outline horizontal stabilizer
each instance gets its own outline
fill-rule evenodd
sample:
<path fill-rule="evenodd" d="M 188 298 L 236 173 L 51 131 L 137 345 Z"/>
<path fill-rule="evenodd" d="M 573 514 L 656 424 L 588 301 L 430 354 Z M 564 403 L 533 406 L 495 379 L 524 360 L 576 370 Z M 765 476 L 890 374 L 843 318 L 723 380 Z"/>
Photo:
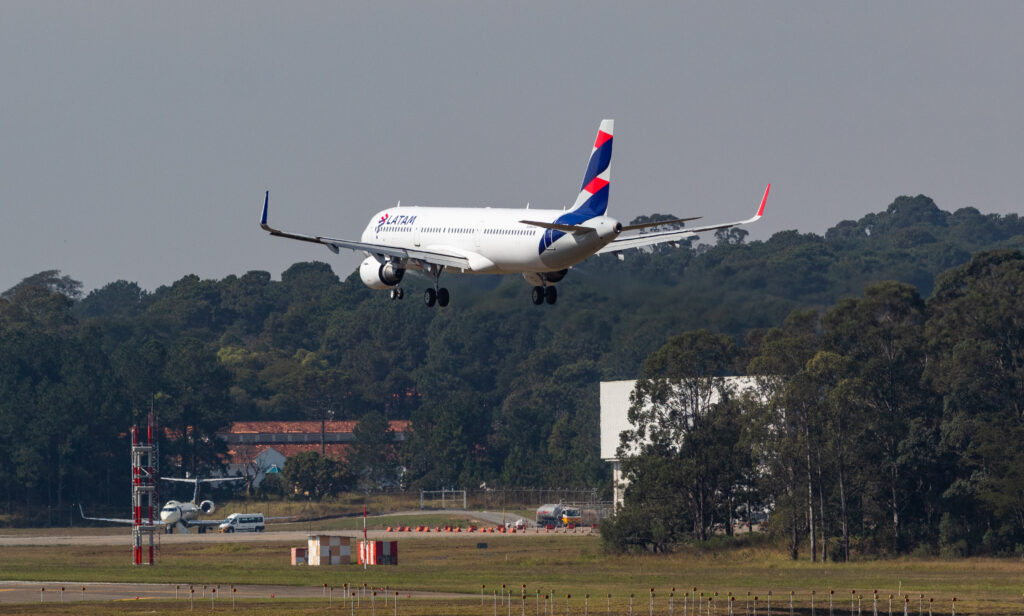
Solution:
<path fill-rule="evenodd" d="M 568 233 L 572 233 L 578 235 L 596 231 L 594 228 L 585 226 L 554 223 L 548 223 L 536 221 L 521 220 L 520 223 L 563 232 Z"/>

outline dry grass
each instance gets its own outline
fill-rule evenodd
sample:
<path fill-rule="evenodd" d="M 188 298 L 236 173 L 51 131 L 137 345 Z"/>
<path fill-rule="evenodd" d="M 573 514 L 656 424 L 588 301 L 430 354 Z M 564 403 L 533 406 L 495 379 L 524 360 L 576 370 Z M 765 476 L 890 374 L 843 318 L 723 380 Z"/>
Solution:
<path fill-rule="evenodd" d="M 130 567 L 128 547 L 61 547 L 62 558 L 57 563 L 49 549 L 6 547 L 0 560 L 0 579 L 245 584 L 283 584 L 319 588 L 323 583 L 338 587 L 346 583 L 403 589 L 465 593 L 471 600 L 449 606 L 450 601 L 412 602 L 401 613 L 480 614 L 479 597 L 481 585 L 486 585 L 485 599 L 503 584 L 518 598 L 524 583 L 528 592 L 527 613 L 534 613 L 537 593 L 553 593 L 557 600 L 556 611 L 563 614 L 567 595 L 572 595 L 570 608 L 580 614 L 586 593 L 604 610 L 606 594 L 613 594 L 613 611 L 627 612 L 630 593 L 635 596 L 636 613 L 648 613 L 650 588 L 656 588 L 656 613 L 667 614 L 668 595 L 673 589 L 677 615 L 685 591 L 718 595 L 718 613 L 725 614 L 728 592 L 745 600 L 747 591 L 763 600 L 771 590 L 774 610 L 787 605 L 792 590 L 797 608 L 809 608 L 811 590 L 815 592 L 818 614 L 826 614 L 829 592 L 834 589 L 837 614 L 849 613 L 851 590 L 864 597 L 862 607 L 870 614 L 872 590 L 878 590 L 883 600 L 880 611 L 885 613 L 889 594 L 910 594 L 913 614 L 920 594 L 936 600 L 936 613 L 949 613 L 950 597 L 958 597 L 957 614 L 1021 614 L 1024 566 L 1019 560 L 979 559 L 949 561 L 906 558 L 845 564 L 793 562 L 771 546 L 757 545 L 710 550 L 684 549 L 672 555 L 605 555 L 597 538 L 542 535 L 535 537 L 461 537 L 445 540 L 409 537 L 400 541 L 400 566 L 372 568 L 365 572 L 357 567 L 293 567 L 288 564 L 288 544 L 198 544 L 165 546 L 158 567 Z M 281 613 L 286 603 L 246 605 L 246 613 Z M 324 604 L 287 604 L 287 612 L 301 614 L 324 609 Z M 163 614 L 161 605 L 147 603 L 147 610 Z M 898 597 L 893 611 L 902 615 L 902 602 Z M 110 609 L 131 610 L 126 606 L 106 604 Z M 489 544 L 486 550 L 475 547 L 483 540 Z M 135 613 L 105 610 L 91 613 Z"/>

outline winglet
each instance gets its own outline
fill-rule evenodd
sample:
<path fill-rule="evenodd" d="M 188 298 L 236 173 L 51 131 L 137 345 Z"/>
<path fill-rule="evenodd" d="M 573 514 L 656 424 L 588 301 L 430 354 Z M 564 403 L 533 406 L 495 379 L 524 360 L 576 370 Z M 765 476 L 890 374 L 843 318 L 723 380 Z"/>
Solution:
<path fill-rule="evenodd" d="M 771 184 L 769 183 L 766 188 L 759 208 L 756 215 L 755 214 L 755 219 L 762 217 L 764 212 L 766 201 L 770 190 Z"/>
<path fill-rule="evenodd" d="M 268 224 L 268 215 L 269 193 L 269 189 L 266 192 L 264 206 L 262 212 L 260 224 L 261 228 L 267 230 Z"/>

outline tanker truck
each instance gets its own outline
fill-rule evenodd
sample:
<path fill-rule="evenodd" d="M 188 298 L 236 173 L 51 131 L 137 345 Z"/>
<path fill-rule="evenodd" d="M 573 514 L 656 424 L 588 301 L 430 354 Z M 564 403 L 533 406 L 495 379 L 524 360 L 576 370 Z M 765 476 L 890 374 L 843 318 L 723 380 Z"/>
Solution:
<path fill-rule="evenodd" d="M 557 504 L 545 504 L 538 508 L 536 514 L 536 524 L 540 527 L 549 526 L 562 527 L 560 526 L 579 525 L 582 523 L 582 516 L 579 508 Z"/>

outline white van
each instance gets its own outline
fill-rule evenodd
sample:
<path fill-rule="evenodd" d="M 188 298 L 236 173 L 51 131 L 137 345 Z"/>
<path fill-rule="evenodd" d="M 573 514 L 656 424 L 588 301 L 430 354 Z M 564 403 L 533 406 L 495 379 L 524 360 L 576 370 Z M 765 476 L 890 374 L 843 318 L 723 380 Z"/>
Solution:
<path fill-rule="evenodd" d="M 265 525 L 264 517 L 262 513 L 231 513 L 218 528 L 220 533 L 245 532 L 263 532 Z"/>

